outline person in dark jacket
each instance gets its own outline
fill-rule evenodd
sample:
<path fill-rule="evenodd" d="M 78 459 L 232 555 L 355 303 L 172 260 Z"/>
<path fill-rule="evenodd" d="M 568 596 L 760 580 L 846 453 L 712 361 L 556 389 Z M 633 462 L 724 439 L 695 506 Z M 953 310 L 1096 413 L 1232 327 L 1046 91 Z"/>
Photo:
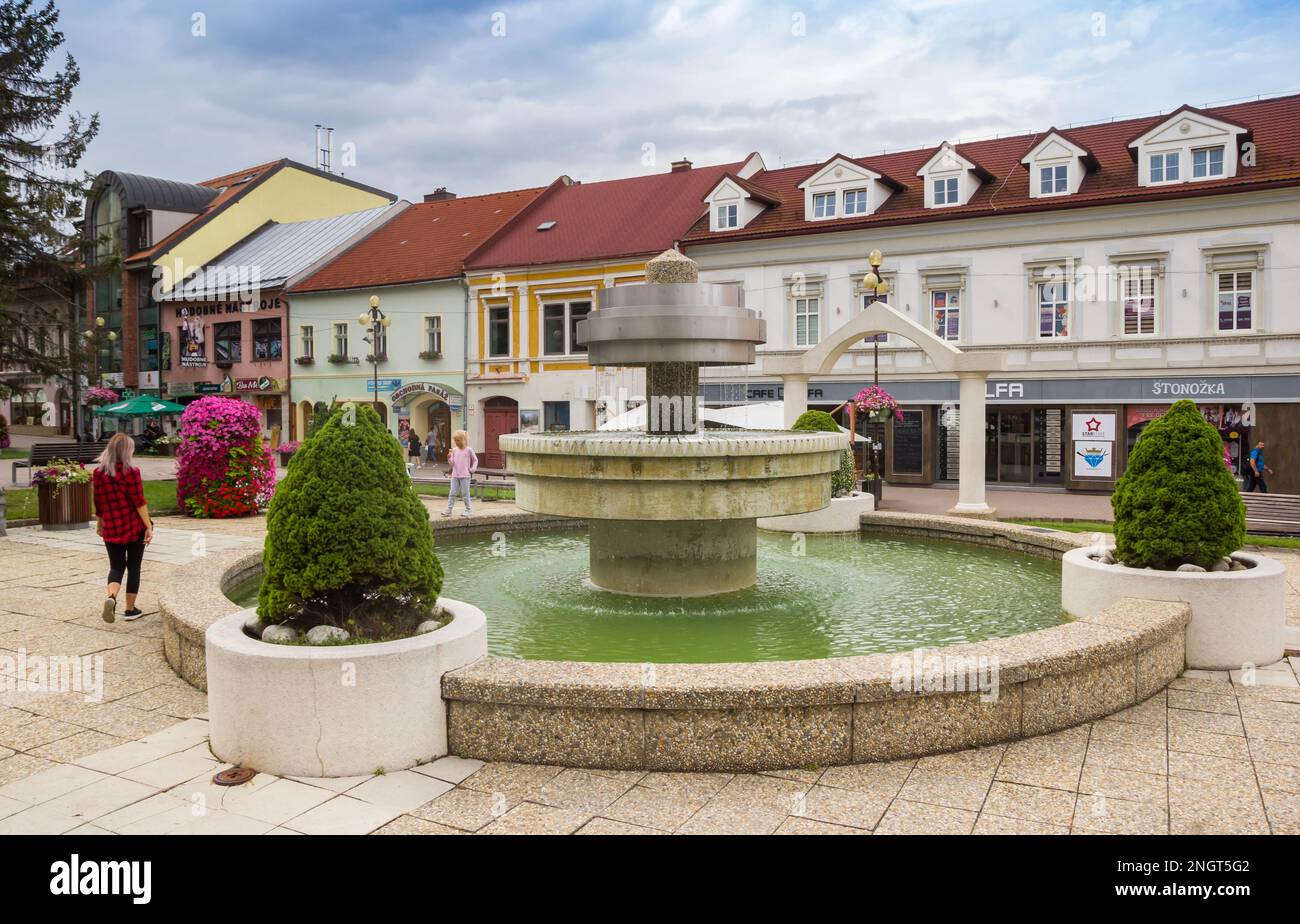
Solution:
<path fill-rule="evenodd" d="M 92 476 L 97 532 L 104 542 L 110 563 L 107 582 L 107 595 L 102 608 L 102 619 L 111 624 L 116 618 L 117 598 L 125 580 L 125 605 L 124 620 L 133 621 L 144 614 L 135 605 L 139 589 L 144 548 L 152 541 L 153 525 L 144 496 L 140 469 L 131 465 L 135 442 L 125 433 L 117 433 L 109 441 Z"/>

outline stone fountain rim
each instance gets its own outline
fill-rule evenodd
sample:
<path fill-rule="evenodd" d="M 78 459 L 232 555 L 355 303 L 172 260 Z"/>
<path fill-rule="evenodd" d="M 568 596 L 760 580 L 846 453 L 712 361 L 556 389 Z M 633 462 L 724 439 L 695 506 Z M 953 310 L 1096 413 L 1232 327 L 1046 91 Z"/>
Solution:
<path fill-rule="evenodd" d="M 832 451 L 848 447 L 848 434 L 792 431 L 710 430 L 682 436 L 652 436 L 640 431 L 571 431 L 559 433 L 513 434 L 499 437 L 501 449 L 507 453 L 549 455 L 669 458 L 692 457 L 794 455 Z"/>

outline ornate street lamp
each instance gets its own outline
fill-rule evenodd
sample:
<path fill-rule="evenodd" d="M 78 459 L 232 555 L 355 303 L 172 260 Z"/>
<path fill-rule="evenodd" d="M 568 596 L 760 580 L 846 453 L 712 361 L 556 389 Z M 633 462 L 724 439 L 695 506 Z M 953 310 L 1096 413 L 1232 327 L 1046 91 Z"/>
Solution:
<path fill-rule="evenodd" d="M 890 291 L 889 284 L 880 277 L 879 269 L 883 261 L 883 255 L 879 249 L 873 249 L 868 256 L 868 261 L 873 270 L 863 278 L 863 288 L 868 296 L 867 305 L 871 304 L 883 298 Z M 874 365 L 873 384 L 879 385 L 879 333 L 872 336 Z"/>
<path fill-rule="evenodd" d="M 384 332 L 391 324 L 391 319 L 380 310 L 380 298 L 376 295 L 372 295 L 369 300 L 369 309 L 358 316 L 358 323 L 364 327 L 369 327 L 369 335 L 362 339 L 371 346 L 372 374 L 374 394 L 373 403 L 376 413 L 383 417 L 380 410 L 378 379 L 378 366 L 380 359 L 379 345 Z"/>

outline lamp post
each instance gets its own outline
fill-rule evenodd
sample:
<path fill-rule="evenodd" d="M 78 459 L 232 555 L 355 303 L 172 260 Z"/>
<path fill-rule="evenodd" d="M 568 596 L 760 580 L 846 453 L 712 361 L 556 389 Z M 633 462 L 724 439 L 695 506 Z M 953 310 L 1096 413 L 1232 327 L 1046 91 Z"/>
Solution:
<path fill-rule="evenodd" d="M 106 321 L 104 317 L 96 316 L 94 326 L 81 332 L 81 336 L 85 342 L 87 378 L 89 383 L 91 377 L 89 373 L 93 372 L 97 366 L 97 340 L 101 330 L 105 325 Z M 79 355 L 74 361 L 74 376 L 79 378 L 81 374 L 81 361 Z M 117 332 L 110 330 L 105 335 L 107 340 L 111 343 L 116 342 L 118 338 Z M 79 434 L 81 430 L 81 422 L 79 418 L 74 424 Z M 79 404 L 75 409 L 75 413 L 80 417 L 82 410 Z M 92 439 L 93 434 L 94 423 L 92 417 Z"/>
<path fill-rule="evenodd" d="M 879 249 L 873 249 L 868 256 L 868 261 L 873 269 L 863 278 L 863 288 L 868 296 L 867 304 L 869 305 L 884 297 L 889 291 L 889 285 L 879 276 L 879 269 L 883 261 L 883 255 Z M 874 361 L 873 385 L 879 385 L 879 334 L 872 334 Z"/>
<path fill-rule="evenodd" d="M 368 336 L 362 339 L 371 345 L 372 376 L 374 395 L 373 402 L 376 413 L 380 414 L 378 378 L 378 364 L 380 360 L 379 344 L 384 332 L 391 324 L 391 320 L 380 310 L 380 298 L 376 295 L 372 295 L 369 300 L 369 308 L 358 317 L 359 324 L 370 329 Z"/>

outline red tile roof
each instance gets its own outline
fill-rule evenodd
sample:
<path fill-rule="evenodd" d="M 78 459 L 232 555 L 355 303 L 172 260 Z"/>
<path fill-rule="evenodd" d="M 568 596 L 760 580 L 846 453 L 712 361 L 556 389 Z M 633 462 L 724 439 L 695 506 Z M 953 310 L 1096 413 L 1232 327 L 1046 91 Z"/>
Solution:
<path fill-rule="evenodd" d="M 412 205 L 310 276 L 292 286 L 291 292 L 299 293 L 426 281 L 456 277 L 462 273 L 465 255 L 537 198 L 542 187 L 477 196 L 438 200 Z"/>
<path fill-rule="evenodd" d="M 1098 166 L 1087 174 L 1077 195 L 1036 199 L 1029 196 L 1030 174 L 1020 159 L 1049 133 L 1043 132 L 960 144 L 961 154 L 989 171 L 995 179 L 982 185 L 966 205 L 932 209 L 924 208 L 924 188 L 916 173 L 934 154 L 938 146 L 851 160 L 881 174 L 907 178 L 907 188 L 890 196 L 876 212 L 868 216 L 814 221 L 804 220 L 804 196 L 798 185 L 822 168 L 821 164 L 760 171 L 749 179 L 782 200 L 782 204 L 766 210 L 741 229 L 711 233 L 707 221 L 697 221 L 684 242 L 694 244 L 979 217 L 1008 213 L 1075 208 L 1138 201 L 1164 200 L 1300 184 L 1300 94 L 1197 111 L 1246 128 L 1257 149 L 1257 166 L 1239 166 L 1237 176 L 1158 187 L 1140 187 L 1137 181 L 1137 168 L 1128 146 L 1131 141 L 1170 118 L 1173 113 L 1073 128 L 1061 134 L 1093 155 Z"/>
<path fill-rule="evenodd" d="M 726 173 L 739 171 L 746 161 L 600 182 L 567 184 L 558 180 L 507 225 L 465 259 L 466 268 L 478 269 L 570 263 L 638 257 L 660 253 L 678 241 L 705 211 L 704 197 Z M 548 231 L 536 230 L 543 222 L 556 222 Z"/>

